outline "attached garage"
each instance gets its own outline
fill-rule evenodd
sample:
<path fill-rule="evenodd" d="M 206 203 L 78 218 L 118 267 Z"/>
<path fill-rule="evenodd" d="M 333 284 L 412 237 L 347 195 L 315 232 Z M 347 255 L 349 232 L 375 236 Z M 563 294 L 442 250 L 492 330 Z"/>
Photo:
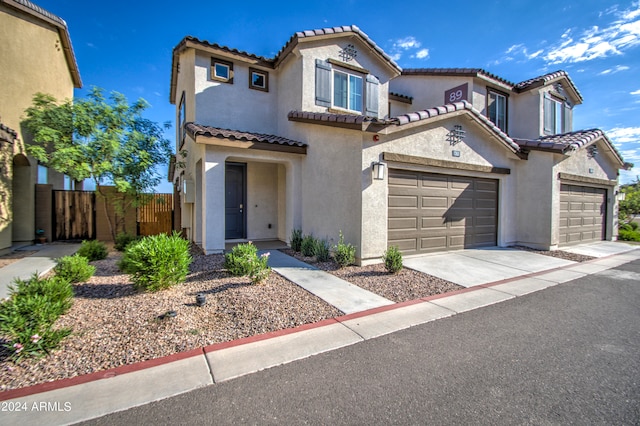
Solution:
<path fill-rule="evenodd" d="M 397 245 L 405 255 L 479 247 L 493 246 L 497 245 L 498 201 L 498 180 L 400 170 L 390 170 L 388 184 L 388 246 Z"/>
<path fill-rule="evenodd" d="M 567 184 L 561 184 L 560 202 L 559 245 L 565 245 L 605 240 L 606 235 L 605 231 L 607 200 L 607 189 Z"/>

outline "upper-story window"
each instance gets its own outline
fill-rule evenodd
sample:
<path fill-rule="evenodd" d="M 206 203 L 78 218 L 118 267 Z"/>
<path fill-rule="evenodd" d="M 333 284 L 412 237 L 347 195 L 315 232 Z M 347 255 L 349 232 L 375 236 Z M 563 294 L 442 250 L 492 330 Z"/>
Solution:
<path fill-rule="evenodd" d="M 572 109 L 569 103 L 547 92 L 544 96 L 544 133 L 550 135 L 554 134 L 567 133 L 572 131 Z"/>
<path fill-rule="evenodd" d="M 185 133 L 186 109 L 186 95 L 183 91 L 181 98 L 179 106 L 178 126 L 179 146 L 181 147 L 184 141 Z"/>
<path fill-rule="evenodd" d="M 228 61 L 223 60 L 216 58 L 211 58 L 211 79 L 214 80 L 233 84 L 233 63 Z"/>
<path fill-rule="evenodd" d="M 363 77 L 336 70 L 333 70 L 333 105 L 337 107 L 354 111 L 362 112 L 363 84 Z"/>
<path fill-rule="evenodd" d="M 355 66 L 330 59 L 329 61 L 316 60 L 315 99 L 317 105 L 328 107 L 333 107 L 376 117 L 378 116 L 379 90 L 379 80 L 365 70 Z"/>
<path fill-rule="evenodd" d="M 493 90 L 489 90 L 487 96 L 487 116 L 498 128 L 505 132 L 507 131 L 507 97 L 506 95 Z"/>
<path fill-rule="evenodd" d="M 267 72 L 253 68 L 249 68 L 249 88 L 263 91 L 268 92 L 269 88 L 269 75 Z"/>

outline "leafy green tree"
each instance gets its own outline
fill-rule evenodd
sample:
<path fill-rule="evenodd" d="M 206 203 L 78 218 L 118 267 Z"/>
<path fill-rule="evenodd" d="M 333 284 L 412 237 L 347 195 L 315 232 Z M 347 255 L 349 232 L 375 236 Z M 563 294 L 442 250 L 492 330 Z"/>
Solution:
<path fill-rule="evenodd" d="M 22 123 L 33 136 L 34 143 L 27 147 L 28 153 L 43 164 L 78 181 L 90 179 L 95 183 L 97 193 L 104 197 L 103 185 L 113 184 L 119 193 L 126 195 L 131 200 L 140 200 L 142 193 L 151 191 L 162 179 L 155 166 L 167 163 L 172 153 L 170 141 L 164 137 L 164 130 L 171 126 L 168 122 L 162 126 L 141 116 L 149 104 L 142 98 L 130 105 L 124 95 L 117 92 L 111 92 L 108 98 L 104 96 L 103 89 L 94 87 L 86 98 L 59 102 L 50 94 L 37 93 L 33 99 L 33 105 L 25 111 L 27 117 Z M 104 203 L 109 226 L 113 238 L 115 239 L 116 231 Z M 124 206 L 118 208 L 123 211 Z"/>
<path fill-rule="evenodd" d="M 625 195 L 625 199 L 619 202 L 619 216 L 621 220 L 625 220 L 630 223 L 636 216 L 640 214 L 640 179 L 636 177 L 636 182 L 622 186 L 621 190 Z"/>

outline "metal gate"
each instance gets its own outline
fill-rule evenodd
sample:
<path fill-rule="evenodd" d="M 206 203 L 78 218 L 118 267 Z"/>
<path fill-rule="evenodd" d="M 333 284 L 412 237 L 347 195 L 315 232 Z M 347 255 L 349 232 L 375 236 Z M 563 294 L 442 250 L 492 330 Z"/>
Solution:
<path fill-rule="evenodd" d="M 75 240 L 94 239 L 96 234 L 95 193 L 90 191 L 71 191 L 53 190 L 54 240 Z"/>

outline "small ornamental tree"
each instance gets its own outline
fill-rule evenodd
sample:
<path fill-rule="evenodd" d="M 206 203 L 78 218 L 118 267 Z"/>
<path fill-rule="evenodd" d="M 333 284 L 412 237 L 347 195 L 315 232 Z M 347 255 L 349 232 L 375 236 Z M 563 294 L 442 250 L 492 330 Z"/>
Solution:
<path fill-rule="evenodd" d="M 619 202 L 619 213 L 620 219 L 630 222 L 638 215 L 640 215 L 640 179 L 638 177 L 634 183 L 622 186 L 621 190 L 625 195 L 625 199 Z"/>
<path fill-rule="evenodd" d="M 105 197 L 103 186 L 108 183 L 114 184 L 118 192 L 128 196 L 121 198 L 121 203 L 137 203 L 139 194 L 152 191 L 162 178 L 156 169 L 158 165 L 167 163 L 172 153 L 169 140 L 164 137 L 164 130 L 169 128 L 170 124 L 159 125 L 143 117 L 142 113 L 149 105 L 143 98 L 130 105 L 125 96 L 114 91 L 106 99 L 102 89 L 93 87 L 87 98 L 60 102 L 50 95 L 37 92 L 33 99 L 33 105 L 26 109 L 23 124 L 32 135 L 34 143 L 27 146 L 27 152 L 41 163 L 77 181 L 93 179 L 98 195 Z M 116 238 L 116 230 L 107 210 L 107 203 L 103 203 L 112 238 Z M 120 205 L 115 208 L 123 212 L 125 206 Z"/>

